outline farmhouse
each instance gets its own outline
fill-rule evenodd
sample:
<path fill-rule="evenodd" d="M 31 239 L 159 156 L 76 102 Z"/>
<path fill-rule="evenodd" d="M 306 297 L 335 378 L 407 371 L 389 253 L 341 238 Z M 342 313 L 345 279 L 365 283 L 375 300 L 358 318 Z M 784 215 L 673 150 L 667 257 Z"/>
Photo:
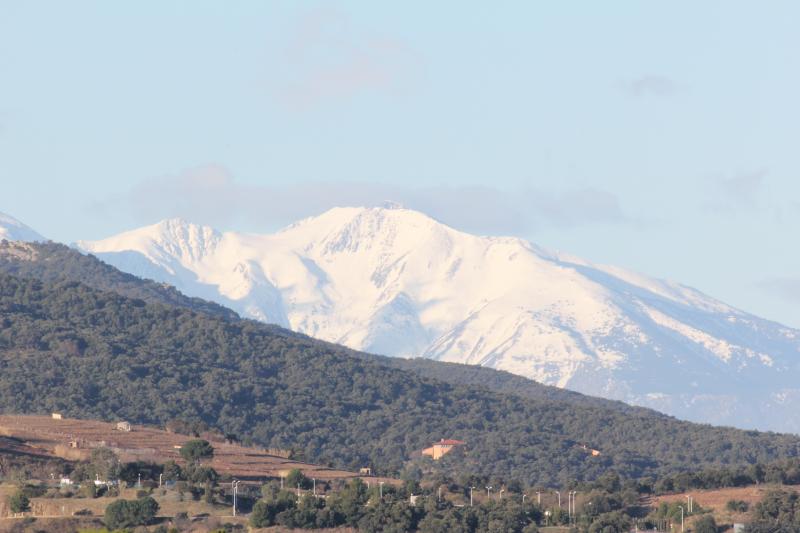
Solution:
<path fill-rule="evenodd" d="M 435 443 L 430 447 L 422 450 L 422 454 L 432 457 L 435 460 L 437 460 L 459 446 L 463 446 L 467 443 L 463 441 L 451 439 L 441 439 L 439 442 Z"/>
<path fill-rule="evenodd" d="M 57 420 L 62 420 L 63 418 L 61 413 L 57 413 L 53 412 L 51 415 L 52 419 Z"/>
<path fill-rule="evenodd" d="M 125 421 L 121 421 L 116 424 L 116 429 L 120 431 L 130 432 L 132 430 L 131 425 L 129 422 Z"/>

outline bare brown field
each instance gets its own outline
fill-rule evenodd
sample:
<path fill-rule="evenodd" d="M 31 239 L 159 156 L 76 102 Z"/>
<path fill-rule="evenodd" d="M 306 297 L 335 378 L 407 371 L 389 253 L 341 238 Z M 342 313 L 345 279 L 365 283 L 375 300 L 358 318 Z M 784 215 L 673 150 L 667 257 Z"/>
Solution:
<path fill-rule="evenodd" d="M 179 447 L 193 438 L 146 426 L 133 425 L 130 432 L 116 430 L 114 423 L 93 420 L 65 419 L 58 420 L 47 416 L 0 415 L 0 434 L 24 440 L 24 446 L 14 442 L 15 451 L 44 456 L 56 456 L 71 460 L 87 457 L 93 448 L 106 447 L 113 449 L 123 461 L 150 461 L 161 463 L 171 460 L 181 463 Z M 267 453 L 262 449 L 212 440 L 215 451 L 214 458 L 209 464 L 219 473 L 244 480 L 256 480 L 279 477 L 296 468 L 301 470 L 306 476 L 322 480 L 354 478 L 359 476 L 355 473 L 292 460 Z M 77 443 L 77 448 L 72 448 L 70 442 Z"/>
<path fill-rule="evenodd" d="M 765 484 L 744 487 L 703 490 L 694 490 L 689 492 L 655 497 L 648 501 L 649 505 L 657 506 L 662 501 L 670 502 L 679 501 L 686 503 L 688 494 L 692 496 L 695 502 L 699 503 L 701 507 L 711 510 L 718 524 L 747 523 L 750 518 L 750 513 L 732 512 L 725 507 L 729 500 L 741 500 L 747 502 L 751 508 L 762 499 L 766 492 L 777 489 L 800 490 L 800 486 L 793 486 Z"/>

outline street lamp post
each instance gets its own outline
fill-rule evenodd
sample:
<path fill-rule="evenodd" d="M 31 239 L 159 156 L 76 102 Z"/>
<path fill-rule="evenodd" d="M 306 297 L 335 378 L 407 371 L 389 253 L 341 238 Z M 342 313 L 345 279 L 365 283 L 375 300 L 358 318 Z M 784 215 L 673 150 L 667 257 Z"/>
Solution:
<path fill-rule="evenodd" d="M 470 488 L 470 507 L 474 506 L 473 505 L 473 491 L 475 488 L 476 487 L 472 486 Z"/>
<path fill-rule="evenodd" d="M 505 489 L 501 489 L 499 493 L 499 497 L 501 501 L 502 500 L 502 496 L 504 491 L 505 491 Z"/>
<path fill-rule="evenodd" d="M 380 498 L 382 501 L 383 496 L 382 495 L 382 490 L 384 483 L 385 482 L 381 481 L 379 483 Z"/>
<path fill-rule="evenodd" d="M 683 506 L 680 506 L 681 512 L 681 532 L 683 533 L 684 531 L 684 511 Z"/>
<path fill-rule="evenodd" d="M 558 506 L 560 510 L 561 508 L 561 495 L 560 491 L 555 491 L 558 497 Z"/>
<path fill-rule="evenodd" d="M 490 492 L 492 488 L 491 486 L 487 486 L 485 487 L 487 490 L 487 499 L 491 500 L 490 496 Z"/>
<path fill-rule="evenodd" d="M 313 486 L 313 494 L 315 498 L 316 496 L 316 479 L 314 478 L 312 478 Z"/>
<path fill-rule="evenodd" d="M 236 516 L 237 508 L 237 500 L 238 486 L 240 482 L 240 481 L 234 479 L 231 483 L 232 487 L 233 499 L 233 514 L 234 518 Z"/>

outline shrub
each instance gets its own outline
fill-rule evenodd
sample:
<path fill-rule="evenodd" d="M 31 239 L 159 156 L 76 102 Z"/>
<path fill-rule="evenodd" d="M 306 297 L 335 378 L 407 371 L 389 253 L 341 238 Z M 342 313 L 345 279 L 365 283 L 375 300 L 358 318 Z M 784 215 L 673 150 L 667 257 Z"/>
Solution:
<path fill-rule="evenodd" d="M 20 513 L 28 511 L 30 508 L 30 501 L 28 497 L 20 490 L 8 497 L 8 501 L 9 507 L 13 513 Z"/>
<path fill-rule="evenodd" d="M 208 441 L 200 439 L 187 441 L 181 448 L 180 453 L 183 459 L 190 463 L 194 463 L 202 459 L 213 458 L 214 450 Z"/>
<path fill-rule="evenodd" d="M 118 529 L 132 527 L 149 523 L 155 516 L 159 508 L 157 503 L 152 497 L 147 497 L 136 500 L 118 500 L 110 504 L 106 509 L 104 519 L 106 526 L 112 529 Z"/>
<path fill-rule="evenodd" d="M 749 508 L 749 504 L 743 500 L 739 500 L 731 499 L 726 504 L 726 509 L 733 512 L 747 512 Z"/>

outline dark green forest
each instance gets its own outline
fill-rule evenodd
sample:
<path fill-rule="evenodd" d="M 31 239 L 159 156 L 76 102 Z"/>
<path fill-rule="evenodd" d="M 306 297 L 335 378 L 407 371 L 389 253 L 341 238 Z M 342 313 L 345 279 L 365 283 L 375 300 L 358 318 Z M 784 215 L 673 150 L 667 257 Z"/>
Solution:
<path fill-rule="evenodd" d="M 370 465 L 379 473 L 398 473 L 413 453 L 443 436 L 467 441 L 467 451 L 436 463 L 450 472 L 518 479 L 527 484 L 549 485 L 596 478 L 611 467 L 626 477 L 640 477 L 716 466 L 748 464 L 799 455 L 800 438 L 686 423 L 645 410 L 624 411 L 600 406 L 490 392 L 481 387 L 453 385 L 394 368 L 308 338 L 282 334 L 275 328 L 244 320 L 232 320 L 95 290 L 73 280 L 50 283 L 4 275 L 0 276 L 0 404 L 5 412 L 42 413 L 58 410 L 72 417 L 111 419 L 120 417 L 140 423 L 161 424 L 176 417 L 193 418 L 252 443 L 300 450 L 307 460 L 349 468 Z M 601 457 L 592 457 L 578 446 L 583 443 L 602 451 Z"/>
<path fill-rule="evenodd" d="M 112 291 L 124 296 L 139 299 L 149 303 L 158 303 L 185 308 L 222 318 L 237 319 L 238 315 L 233 311 L 221 305 L 201 299 L 186 296 L 170 285 L 143 279 L 121 271 L 105 263 L 90 255 L 85 255 L 62 244 L 51 242 L 40 242 L 34 243 L 0 240 L 0 272 L 22 277 L 36 279 L 47 282 L 62 281 L 77 281 L 99 290 Z"/>

